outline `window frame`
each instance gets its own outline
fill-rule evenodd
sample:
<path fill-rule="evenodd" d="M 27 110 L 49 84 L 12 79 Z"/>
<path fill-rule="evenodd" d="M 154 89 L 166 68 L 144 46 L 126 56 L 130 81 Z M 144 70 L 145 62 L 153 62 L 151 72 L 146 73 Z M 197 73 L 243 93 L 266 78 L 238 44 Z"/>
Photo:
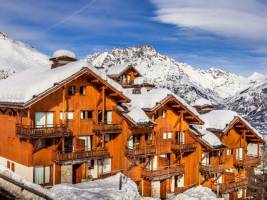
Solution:
<path fill-rule="evenodd" d="M 76 91 L 76 89 L 75 85 L 71 85 L 69 86 L 68 87 L 67 92 L 68 96 L 72 96 L 75 95 Z"/>

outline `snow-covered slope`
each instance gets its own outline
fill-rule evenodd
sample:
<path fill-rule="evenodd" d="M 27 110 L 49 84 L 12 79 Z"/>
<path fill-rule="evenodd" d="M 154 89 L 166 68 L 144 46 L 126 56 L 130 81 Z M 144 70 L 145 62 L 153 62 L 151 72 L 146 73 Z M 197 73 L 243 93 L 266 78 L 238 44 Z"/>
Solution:
<path fill-rule="evenodd" d="M 220 96 L 209 88 L 205 88 L 193 79 L 191 77 L 188 69 L 190 66 L 183 63 L 179 63 L 172 59 L 164 55 L 159 54 L 155 49 L 149 46 L 142 46 L 137 48 L 126 48 L 122 49 L 118 48 L 114 49 L 110 52 L 98 53 L 91 55 L 87 57 L 89 61 L 94 67 L 98 68 L 102 68 L 106 69 L 120 64 L 131 64 L 135 66 L 139 72 L 143 74 L 146 80 L 160 87 L 164 87 L 170 89 L 174 92 L 180 96 L 184 98 L 189 102 L 193 102 L 200 97 L 203 97 L 212 101 L 216 103 L 221 100 Z"/>
<path fill-rule="evenodd" d="M 21 42 L 13 40 L 9 38 L 4 34 L 0 32 L 0 79 L 6 78 L 8 76 L 13 73 L 17 72 L 22 71 L 31 67 L 40 66 L 47 66 L 49 65 L 49 61 L 47 56 L 37 51 L 33 48 Z"/>
<path fill-rule="evenodd" d="M 254 84 L 253 84 L 249 87 L 238 94 L 230 98 L 224 100 L 224 104 L 226 105 L 228 109 L 234 110 L 241 114 L 243 116 L 255 127 L 259 130 L 262 134 L 267 135 L 267 77 L 260 76 L 260 79 L 254 80 Z"/>

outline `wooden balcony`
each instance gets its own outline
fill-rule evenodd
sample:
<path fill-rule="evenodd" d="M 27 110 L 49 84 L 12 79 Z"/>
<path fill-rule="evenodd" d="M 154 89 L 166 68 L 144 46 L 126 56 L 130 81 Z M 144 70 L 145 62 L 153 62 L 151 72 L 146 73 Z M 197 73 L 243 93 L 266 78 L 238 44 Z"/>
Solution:
<path fill-rule="evenodd" d="M 120 124 L 112 124 L 100 123 L 98 124 L 94 124 L 93 127 L 93 132 L 97 133 L 98 134 L 118 134 L 122 132 L 122 125 Z"/>
<path fill-rule="evenodd" d="M 141 157 L 139 158 L 145 157 L 149 157 L 155 155 L 156 151 L 156 145 L 151 145 L 151 144 L 149 145 L 136 145 L 132 148 L 126 147 L 126 151 L 125 153 L 127 157 Z"/>
<path fill-rule="evenodd" d="M 148 134 L 152 133 L 153 129 L 153 127 L 145 126 L 141 127 L 135 128 L 131 130 L 132 135 L 144 134 Z"/>
<path fill-rule="evenodd" d="M 173 165 L 162 167 L 156 170 L 150 170 L 144 169 L 142 173 L 142 177 L 145 179 L 152 181 L 164 180 L 165 179 L 170 178 L 170 177 L 184 174 L 184 165 L 182 164 L 176 164 L 174 165 Z"/>
<path fill-rule="evenodd" d="M 194 143 L 182 144 L 172 143 L 171 149 L 173 149 L 171 150 L 177 153 L 190 153 L 195 151 L 196 149 L 196 144 Z"/>
<path fill-rule="evenodd" d="M 239 190 L 237 189 L 246 189 L 248 185 L 248 178 L 244 177 L 240 178 L 237 178 L 231 181 L 227 181 L 221 184 L 218 184 L 218 187 L 217 185 L 213 185 L 212 188 L 213 191 L 217 191 L 217 187 L 219 188 L 219 192 L 222 194 L 234 192 Z"/>
<path fill-rule="evenodd" d="M 202 175 L 214 176 L 216 174 L 221 174 L 225 171 L 226 167 L 226 166 L 222 164 L 216 165 L 212 166 L 214 165 L 209 165 L 200 163 L 199 166 L 199 170 Z"/>
<path fill-rule="evenodd" d="M 104 148 L 100 148 L 98 149 L 94 149 L 86 151 L 82 151 L 64 152 L 57 152 L 55 157 L 54 160 L 55 162 L 60 164 L 65 163 L 77 163 L 86 161 L 90 159 L 95 159 L 106 158 L 110 156 L 108 150 Z"/>
<path fill-rule="evenodd" d="M 16 126 L 16 133 L 20 138 L 29 139 L 39 139 L 52 138 L 63 137 L 67 137 L 72 135 L 72 131 L 65 125 L 54 125 L 50 127 L 36 127 L 18 124 Z"/>
<path fill-rule="evenodd" d="M 237 167 L 248 168 L 253 167 L 251 168 L 256 167 L 259 165 L 260 165 L 261 161 L 261 157 L 260 156 L 252 155 L 247 155 L 246 158 L 245 158 L 242 160 L 238 159 L 234 159 L 234 165 Z"/>

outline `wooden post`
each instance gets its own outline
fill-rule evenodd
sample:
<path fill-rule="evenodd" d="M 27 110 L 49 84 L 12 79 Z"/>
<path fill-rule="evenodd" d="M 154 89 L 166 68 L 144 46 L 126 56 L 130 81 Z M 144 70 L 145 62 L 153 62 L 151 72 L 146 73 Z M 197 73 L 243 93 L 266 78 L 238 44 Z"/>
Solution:
<path fill-rule="evenodd" d="M 104 123 L 105 117 L 105 102 L 106 104 L 105 100 L 106 102 L 105 95 L 105 88 L 103 85 L 102 90 L 102 123 Z"/>
<path fill-rule="evenodd" d="M 103 85 L 102 90 L 102 118 L 101 122 L 102 120 L 102 124 L 104 127 L 105 123 L 105 105 L 106 101 L 105 96 L 105 88 Z M 106 133 L 102 132 L 102 145 L 103 149 L 105 145 L 105 134 Z"/>
<path fill-rule="evenodd" d="M 65 101 L 66 103 L 65 95 L 66 91 L 65 90 L 65 86 L 63 86 L 62 99 L 62 123 L 65 124 Z"/>
<path fill-rule="evenodd" d="M 31 125 L 30 112 L 30 108 L 28 108 L 27 111 L 27 122 L 29 126 Z"/>

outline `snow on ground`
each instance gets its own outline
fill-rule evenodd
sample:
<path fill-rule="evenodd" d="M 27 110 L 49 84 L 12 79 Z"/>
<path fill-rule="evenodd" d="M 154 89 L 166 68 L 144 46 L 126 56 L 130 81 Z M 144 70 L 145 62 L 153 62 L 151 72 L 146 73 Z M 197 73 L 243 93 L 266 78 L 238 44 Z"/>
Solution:
<path fill-rule="evenodd" d="M 119 173 L 113 176 L 103 179 L 76 184 L 59 184 L 54 186 L 50 189 L 46 189 L 42 187 L 27 180 L 21 176 L 0 165 L 0 173 L 3 174 L 40 192 L 50 196 L 55 199 L 60 200 L 159 200 L 154 198 L 148 197 L 142 197 L 139 195 L 137 186 L 134 181 L 129 178 L 121 173 Z M 208 188 L 201 186 L 197 186 L 199 187 L 192 188 L 188 190 L 184 193 L 172 198 L 171 200 L 219 200 L 213 192 Z M 122 185 L 121 190 L 119 189 L 120 181 L 120 177 L 122 177 Z M 18 194 L 22 191 L 18 190 L 17 192 L 12 191 L 12 194 Z"/>
<path fill-rule="evenodd" d="M 183 193 L 178 195 L 175 197 L 170 200 L 224 200 L 221 198 L 217 198 L 215 193 L 212 192 L 209 188 L 201 186 L 196 186 L 198 187 L 194 187 L 190 189 L 189 189 Z"/>
<path fill-rule="evenodd" d="M 74 185 L 68 184 L 64 184 L 56 185 L 50 189 L 55 199 L 62 200 L 74 200 L 79 199 L 90 200 L 94 199 L 95 200 L 100 199 L 111 200 L 109 199 L 116 200 L 141 200 L 142 198 L 138 192 L 137 185 L 129 178 L 120 173 L 115 175 L 104 179 L 100 179 L 95 181 L 86 182 Z M 124 177 L 123 178 L 123 183 L 120 191 L 119 188 L 120 176 Z"/>

